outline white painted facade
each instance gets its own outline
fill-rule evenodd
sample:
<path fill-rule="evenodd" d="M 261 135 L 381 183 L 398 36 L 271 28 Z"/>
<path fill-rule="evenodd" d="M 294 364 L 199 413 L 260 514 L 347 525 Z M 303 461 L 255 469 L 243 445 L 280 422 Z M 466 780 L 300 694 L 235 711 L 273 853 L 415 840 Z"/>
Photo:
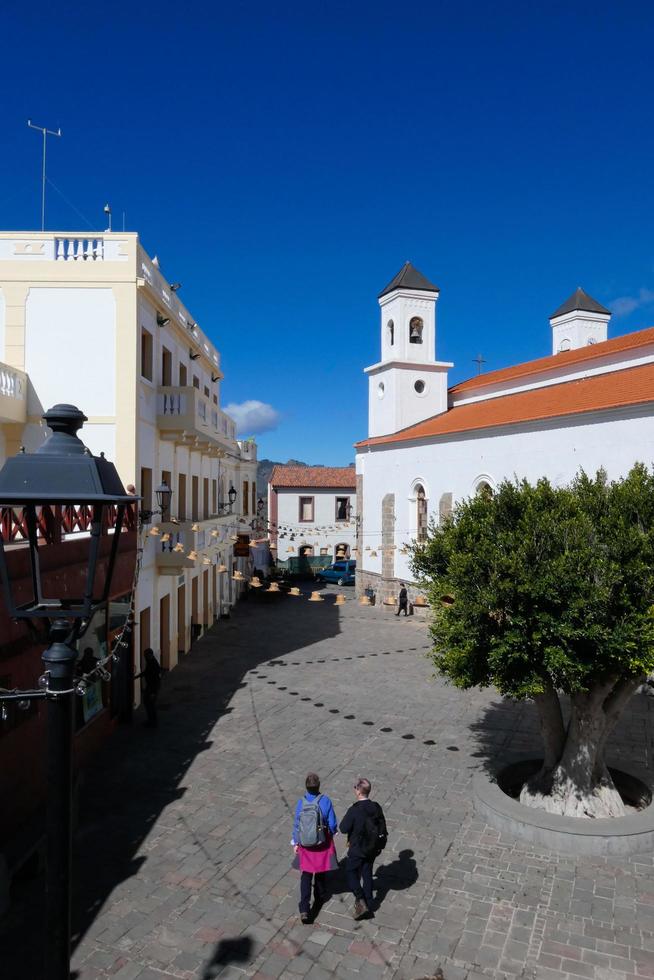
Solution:
<path fill-rule="evenodd" d="M 453 365 L 435 360 L 436 330 L 436 304 L 439 292 L 400 288 L 379 298 L 381 313 L 381 361 L 366 369 L 369 386 L 369 436 L 379 436 L 395 432 L 447 409 L 447 369 Z"/>
<path fill-rule="evenodd" d="M 534 421 L 515 420 L 510 423 L 418 438 L 409 436 L 393 441 L 359 445 L 356 464 L 362 502 L 358 548 L 358 588 L 377 583 L 383 597 L 395 594 L 398 580 L 412 581 L 409 559 L 404 547 L 418 537 L 418 492 L 424 492 L 428 517 L 441 521 L 459 501 L 472 495 L 484 484 L 494 487 L 504 479 L 525 478 L 533 483 L 545 475 L 555 484 L 566 484 L 582 469 L 592 475 L 603 466 L 611 479 L 625 475 L 637 460 L 651 465 L 654 461 L 654 393 L 642 404 L 614 407 L 557 417 L 555 407 L 549 417 Z M 432 402 L 425 419 L 472 404 L 605 374 L 607 385 L 615 384 L 616 372 L 654 363 L 654 344 L 648 331 L 642 340 L 625 338 L 621 349 L 612 341 L 606 342 L 609 314 L 574 310 L 551 320 L 554 353 L 562 348 L 575 352 L 592 345 L 592 354 L 554 358 L 515 367 L 508 378 L 500 372 L 451 389 L 445 402 Z M 400 403 L 390 408 L 382 421 L 372 402 L 373 369 L 366 369 L 371 387 L 370 437 L 400 432 L 406 409 Z M 386 497 L 387 514 L 391 494 L 394 522 L 392 533 L 382 527 L 382 506 Z M 390 385 L 388 389 L 399 403 L 412 397 L 405 387 Z M 417 367 L 426 370 L 435 366 L 436 351 L 424 346 L 425 364 Z M 382 307 L 382 359 L 388 354 Z M 447 386 L 447 373 L 440 375 Z M 386 428 L 393 419 L 396 428 Z"/>
<path fill-rule="evenodd" d="M 351 488 L 293 487 L 272 487 L 269 483 L 268 498 L 268 515 L 276 514 L 277 535 L 272 534 L 273 544 L 277 544 L 277 560 L 282 561 L 301 555 L 303 549 L 310 549 L 309 554 L 328 556 L 335 561 L 342 546 L 346 557 L 356 557 L 353 553 L 356 545 L 356 494 L 353 469 L 353 480 Z M 303 521 L 301 516 L 304 511 L 300 501 L 311 497 L 313 520 Z M 347 518 L 339 520 L 337 502 L 347 500 Z"/>
<path fill-rule="evenodd" d="M 236 441 L 235 422 L 220 409 L 220 355 L 132 233 L 106 234 L 94 237 L 64 233 L 0 233 L 0 424 L 4 453 L 15 452 L 20 443 L 33 450 L 47 434 L 40 415 L 58 401 L 76 404 L 88 417 L 80 436 L 94 454 L 103 453 L 116 464 L 125 486 L 132 483 L 145 498 L 142 509 L 157 509 L 155 490 L 166 478 L 173 492 L 167 524 L 155 513 L 143 534 L 143 560 L 136 596 L 136 663 L 141 649 L 150 645 L 166 667 L 174 666 L 180 654 L 188 650 L 193 638 L 236 600 L 238 585 L 232 578 L 233 570 L 250 571 L 249 557 L 233 558 L 236 535 L 248 535 L 256 513 L 256 443 Z M 11 391 L 10 375 L 25 387 L 26 400 L 20 425 L 3 410 L 3 377 Z M 230 485 L 238 491 L 232 511 L 226 506 Z M 177 542 L 184 546 L 184 552 L 171 550 Z M 148 533 L 158 522 L 159 536 Z"/>

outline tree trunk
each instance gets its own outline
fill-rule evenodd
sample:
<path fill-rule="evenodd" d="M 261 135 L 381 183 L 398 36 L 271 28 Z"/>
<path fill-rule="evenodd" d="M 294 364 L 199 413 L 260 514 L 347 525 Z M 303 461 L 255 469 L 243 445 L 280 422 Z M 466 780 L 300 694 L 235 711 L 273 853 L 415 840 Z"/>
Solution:
<path fill-rule="evenodd" d="M 563 738 L 563 723 L 558 727 L 556 710 L 552 702 L 552 693 L 558 704 L 556 692 L 547 692 L 536 699 L 545 747 L 544 767 L 522 788 L 520 800 L 523 804 L 566 816 L 593 818 L 622 816 L 625 812 L 624 805 L 604 761 L 604 750 L 607 739 L 630 698 L 643 678 L 634 678 L 618 682 L 613 678 L 597 685 L 587 693 L 574 695 L 571 700 L 571 714 L 567 731 Z"/>

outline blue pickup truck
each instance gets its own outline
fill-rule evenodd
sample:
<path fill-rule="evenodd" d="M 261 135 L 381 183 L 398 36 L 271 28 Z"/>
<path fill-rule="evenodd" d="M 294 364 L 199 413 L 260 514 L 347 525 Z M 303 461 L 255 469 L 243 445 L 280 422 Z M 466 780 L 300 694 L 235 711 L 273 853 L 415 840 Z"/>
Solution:
<path fill-rule="evenodd" d="M 343 560 L 334 563 L 316 574 L 317 581 L 336 582 L 339 586 L 346 585 L 353 585 L 355 581 L 356 560 Z"/>

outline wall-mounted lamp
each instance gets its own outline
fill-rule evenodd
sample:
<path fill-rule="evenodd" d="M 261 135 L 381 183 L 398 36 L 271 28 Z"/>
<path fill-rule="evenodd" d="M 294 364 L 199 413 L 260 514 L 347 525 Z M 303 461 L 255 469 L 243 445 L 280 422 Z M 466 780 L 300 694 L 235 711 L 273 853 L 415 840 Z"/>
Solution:
<path fill-rule="evenodd" d="M 169 284 L 170 288 L 172 292 L 177 292 L 181 287 L 181 283 L 179 282 L 175 282 L 177 283 L 173 283 Z"/>
<path fill-rule="evenodd" d="M 164 316 L 160 313 L 158 311 L 156 317 L 158 327 L 163 327 L 170 322 L 170 318 Z"/>
<path fill-rule="evenodd" d="M 212 373 L 211 377 L 211 381 L 214 383 L 218 381 L 220 379 L 220 375 L 215 375 Z"/>
<path fill-rule="evenodd" d="M 193 361 L 200 357 L 199 351 L 198 353 L 194 353 L 192 349 L 193 348 L 189 348 L 189 359 Z"/>

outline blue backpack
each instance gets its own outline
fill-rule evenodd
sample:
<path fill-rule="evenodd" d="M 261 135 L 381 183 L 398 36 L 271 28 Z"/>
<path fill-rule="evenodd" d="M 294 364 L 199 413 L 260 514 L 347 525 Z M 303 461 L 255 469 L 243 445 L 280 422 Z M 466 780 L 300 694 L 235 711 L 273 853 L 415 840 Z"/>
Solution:
<path fill-rule="evenodd" d="M 303 798 L 302 807 L 299 817 L 298 842 L 302 847 L 315 847 L 324 844 L 326 839 L 326 829 L 322 812 L 319 805 L 321 794 L 319 794 L 313 802 Z"/>

